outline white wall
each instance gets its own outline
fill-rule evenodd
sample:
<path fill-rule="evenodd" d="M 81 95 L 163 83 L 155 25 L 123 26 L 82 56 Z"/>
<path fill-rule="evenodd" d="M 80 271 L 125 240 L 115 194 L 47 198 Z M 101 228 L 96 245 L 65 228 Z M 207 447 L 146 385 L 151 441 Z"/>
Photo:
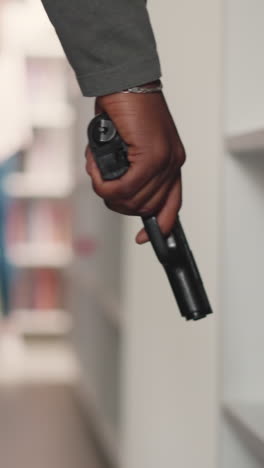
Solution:
<path fill-rule="evenodd" d="M 217 291 L 218 285 L 218 254 L 220 221 L 221 145 L 221 41 L 222 12 L 220 0 L 186 0 L 182 2 L 153 0 L 148 4 L 157 40 L 162 66 L 166 97 L 186 147 L 188 159 L 183 172 L 184 190 L 184 207 L 182 211 L 182 221 L 201 270 L 215 312 L 214 316 L 198 323 L 187 323 L 180 316 L 163 272 L 149 247 L 136 246 L 132 237 L 141 223 L 133 219 L 126 219 L 125 246 L 129 254 L 124 260 L 125 316 L 124 321 L 125 329 L 123 367 L 124 400 L 123 442 L 124 447 L 122 468 L 159 468 L 168 466 L 190 468 L 217 468 L 218 417 L 217 413 L 218 393 L 218 305 Z"/>

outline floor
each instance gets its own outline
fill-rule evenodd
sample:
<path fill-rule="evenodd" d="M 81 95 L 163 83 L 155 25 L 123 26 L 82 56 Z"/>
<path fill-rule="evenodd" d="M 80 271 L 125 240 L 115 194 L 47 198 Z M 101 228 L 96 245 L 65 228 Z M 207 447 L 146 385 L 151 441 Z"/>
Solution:
<path fill-rule="evenodd" d="M 75 399 L 71 387 L 64 384 L 26 384 L 14 386 L 0 386 L 0 466 L 4 468 L 106 468 L 105 464 L 99 458 L 89 429 Z"/>

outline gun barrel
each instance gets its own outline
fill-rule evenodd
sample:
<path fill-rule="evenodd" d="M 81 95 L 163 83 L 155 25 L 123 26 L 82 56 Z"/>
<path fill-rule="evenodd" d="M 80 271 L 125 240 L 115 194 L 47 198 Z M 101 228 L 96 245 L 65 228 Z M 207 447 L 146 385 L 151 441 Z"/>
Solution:
<path fill-rule="evenodd" d="M 150 217 L 143 220 L 145 228 L 149 236 L 157 256 L 164 268 L 168 277 L 172 289 L 181 313 L 187 320 L 198 320 L 205 317 L 212 312 L 212 310 L 198 269 L 178 216 L 176 223 L 170 236 L 166 238 L 162 235 L 155 217 Z"/>

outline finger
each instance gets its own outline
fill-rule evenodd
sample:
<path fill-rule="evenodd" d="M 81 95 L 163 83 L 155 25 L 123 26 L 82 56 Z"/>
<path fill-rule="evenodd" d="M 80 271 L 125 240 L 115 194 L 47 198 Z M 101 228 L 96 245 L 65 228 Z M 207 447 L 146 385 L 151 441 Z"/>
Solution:
<path fill-rule="evenodd" d="M 134 212 L 131 211 L 131 210 L 120 204 L 120 205 L 116 203 L 109 201 L 104 201 L 106 207 L 112 211 L 113 211 L 120 214 L 130 216 L 135 216 Z"/>
<path fill-rule="evenodd" d="M 116 200 L 124 198 L 131 198 L 146 184 L 156 175 L 157 171 L 154 164 L 150 165 L 146 157 L 137 155 L 137 161 L 131 163 L 128 172 L 119 179 L 111 181 L 104 181 L 96 164 L 91 150 L 88 144 L 86 155 L 87 162 L 86 169 L 92 180 L 94 191 L 101 197 L 106 200 Z M 135 161 L 135 156 L 131 156 L 133 150 L 129 149 L 128 153 L 133 161 Z"/>
<path fill-rule="evenodd" d="M 97 165 L 92 152 L 89 145 L 88 144 L 86 151 L 86 170 L 90 177 L 91 177 L 92 181 L 93 188 L 95 189 L 95 184 L 98 185 L 102 184 L 103 182 L 100 171 Z"/>
<path fill-rule="evenodd" d="M 92 185 L 94 190 L 96 194 L 105 200 L 114 200 L 119 199 L 124 197 L 126 190 L 123 186 L 123 181 L 121 182 L 124 176 L 120 179 L 115 180 L 111 181 L 106 181 L 102 179 L 101 173 L 94 158 L 93 154 L 89 146 L 88 147 L 86 153 L 86 171 L 90 176 L 92 181 Z"/>
<path fill-rule="evenodd" d="M 177 177 L 175 174 L 167 175 L 167 178 L 154 193 L 151 194 L 138 209 L 138 214 L 143 217 L 152 216 L 156 213 L 160 211 L 164 204 L 172 188 L 175 183 Z"/>
<path fill-rule="evenodd" d="M 181 177 L 180 175 L 170 191 L 165 203 L 160 211 L 157 216 L 157 220 L 161 230 L 164 235 L 169 235 L 176 221 L 182 202 L 182 190 Z M 142 244 L 150 240 L 144 228 L 136 235 L 136 241 L 138 244 Z"/>
<path fill-rule="evenodd" d="M 153 149 L 153 154 L 150 154 L 150 149 L 146 147 L 141 151 L 137 147 L 130 146 L 128 149 L 128 159 L 130 163 L 130 167 L 127 173 L 122 178 L 124 183 L 128 189 L 126 196 L 129 198 L 133 197 L 147 185 L 152 180 L 157 176 L 162 175 L 174 161 L 173 155 L 164 150 L 164 152 L 158 151 L 156 156 Z"/>
<path fill-rule="evenodd" d="M 138 205 L 138 201 L 134 199 L 130 200 L 105 201 L 106 206 L 113 211 L 123 214 L 134 216 L 139 216 L 144 217 L 153 215 L 155 213 L 159 212 L 160 209 L 164 204 L 171 189 L 175 182 L 175 177 L 171 176 L 169 179 L 167 176 L 166 184 L 161 184 L 158 190 L 151 194 L 147 197 L 144 204 Z"/>
<path fill-rule="evenodd" d="M 177 171 L 169 165 L 168 166 L 165 171 L 157 175 L 138 192 L 135 196 L 130 199 L 122 199 L 114 201 L 113 204 L 121 206 L 122 205 L 133 215 L 140 215 L 142 216 L 148 213 L 153 211 L 157 212 L 160 206 L 166 197 L 172 185 L 176 178 Z"/>

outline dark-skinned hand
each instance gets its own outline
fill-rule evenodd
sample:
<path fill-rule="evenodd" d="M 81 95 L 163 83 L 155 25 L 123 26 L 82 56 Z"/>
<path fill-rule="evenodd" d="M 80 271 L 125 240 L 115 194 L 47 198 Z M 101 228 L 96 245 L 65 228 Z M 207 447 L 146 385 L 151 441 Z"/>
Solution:
<path fill-rule="evenodd" d="M 102 198 L 109 209 L 122 214 L 145 217 L 152 215 L 156 216 L 163 234 L 168 235 L 172 229 L 181 206 L 182 200 L 181 168 L 185 160 L 185 151 L 162 92 L 145 94 L 117 93 L 97 97 L 95 104 L 95 113 L 107 112 L 121 137 L 128 146 L 128 156 L 130 167 L 127 173 L 119 179 L 114 181 L 103 181 L 88 144 L 86 152 L 86 169 L 91 178 L 94 191 Z M 136 236 L 136 242 L 140 244 L 148 242 L 148 236 L 143 228 Z"/>

